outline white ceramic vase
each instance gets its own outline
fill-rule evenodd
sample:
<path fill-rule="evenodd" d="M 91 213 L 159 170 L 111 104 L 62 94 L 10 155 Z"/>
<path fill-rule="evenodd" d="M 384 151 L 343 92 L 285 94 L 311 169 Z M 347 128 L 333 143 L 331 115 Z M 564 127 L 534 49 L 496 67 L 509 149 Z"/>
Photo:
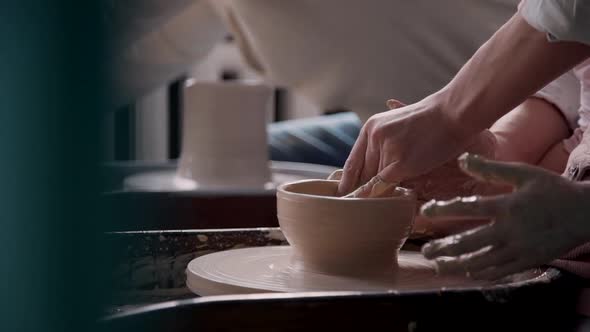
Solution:
<path fill-rule="evenodd" d="M 191 80 L 186 83 L 184 94 L 184 108 L 181 155 L 176 180 L 181 187 L 195 187 L 187 189 L 260 190 L 272 186 L 266 128 L 268 116 L 273 98 L 272 88 L 263 84 L 246 82 L 202 82 Z"/>

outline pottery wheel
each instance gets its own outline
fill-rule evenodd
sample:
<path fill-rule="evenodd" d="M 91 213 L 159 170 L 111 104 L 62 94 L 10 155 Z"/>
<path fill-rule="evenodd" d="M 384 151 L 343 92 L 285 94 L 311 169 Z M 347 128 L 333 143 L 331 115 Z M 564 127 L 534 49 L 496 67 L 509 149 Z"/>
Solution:
<path fill-rule="evenodd" d="M 431 290 L 446 287 L 473 287 L 489 285 L 491 283 L 471 280 L 465 277 L 442 277 L 436 276 L 433 264 L 424 258 L 420 253 L 401 251 L 399 255 L 399 262 L 400 268 L 395 277 L 386 275 L 372 278 L 338 276 L 298 270 L 290 266 L 291 260 L 291 247 L 286 246 L 250 248 L 224 251 L 202 256 L 190 262 L 187 269 L 187 285 L 190 290 L 201 296 L 275 292 L 343 291 L 378 291 L 401 290 Z"/>
<path fill-rule="evenodd" d="M 136 174 L 125 178 L 124 183 L 124 189 L 132 191 L 163 192 L 191 192 L 209 194 L 224 194 L 229 193 L 252 194 L 274 194 L 275 188 L 279 185 L 284 183 L 308 179 L 326 179 L 336 168 L 328 166 L 302 163 L 271 161 L 270 168 L 272 179 L 272 183 L 264 188 L 243 190 L 245 189 L 211 189 L 198 187 L 194 181 L 177 177 L 176 169 L 172 169 L 153 171 Z"/>

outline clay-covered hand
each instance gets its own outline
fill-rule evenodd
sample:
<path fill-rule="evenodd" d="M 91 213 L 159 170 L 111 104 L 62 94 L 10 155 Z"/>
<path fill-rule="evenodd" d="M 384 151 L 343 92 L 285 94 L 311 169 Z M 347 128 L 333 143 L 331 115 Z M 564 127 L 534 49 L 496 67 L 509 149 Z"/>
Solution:
<path fill-rule="evenodd" d="M 466 232 L 430 242 L 423 247 L 423 254 L 430 259 L 435 259 L 440 273 L 462 273 L 480 279 L 496 279 L 548 263 L 590 239 L 590 206 L 587 202 L 590 198 L 590 188 L 588 184 L 573 182 L 563 177 L 540 168 L 519 163 L 505 163 L 486 160 L 480 157 L 466 154 L 460 157 L 459 163 L 464 171 L 480 180 L 513 185 L 516 190 L 509 194 L 487 197 L 466 197 L 444 202 L 432 201 L 422 207 L 422 215 L 432 218 L 489 218 L 491 223 Z"/>
<path fill-rule="evenodd" d="M 470 137 L 462 134 L 468 132 L 448 117 L 445 113 L 437 96 L 433 95 L 420 102 L 376 115 L 370 118 L 363 127 L 359 136 L 345 165 L 342 180 L 339 186 L 339 194 L 344 195 L 351 192 L 377 175 L 384 181 L 390 183 L 395 183 L 424 174 L 454 158 L 470 143 Z M 402 106 L 399 102 L 390 101 L 390 106 Z"/>
<path fill-rule="evenodd" d="M 416 194 L 419 202 L 423 204 L 433 199 L 446 200 L 459 196 L 488 195 L 510 192 L 511 188 L 478 181 L 461 170 L 455 158 L 426 174 L 400 182 L 402 187 L 413 190 Z M 440 237 L 458 233 L 487 223 L 486 219 L 458 220 L 454 219 L 433 221 L 418 214 L 415 219 L 411 238 L 429 238 Z M 489 130 L 485 130 L 476 136 L 475 142 L 466 148 L 467 152 L 495 160 L 497 142 L 495 136 Z"/>
<path fill-rule="evenodd" d="M 583 131 L 578 128 L 575 131 L 573 136 L 564 142 L 565 148 L 570 150 L 571 152 L 568 159 L 566 170 L 564 176 L 575 181 L 586 181 L 590 180 L 590 130 Z"/>

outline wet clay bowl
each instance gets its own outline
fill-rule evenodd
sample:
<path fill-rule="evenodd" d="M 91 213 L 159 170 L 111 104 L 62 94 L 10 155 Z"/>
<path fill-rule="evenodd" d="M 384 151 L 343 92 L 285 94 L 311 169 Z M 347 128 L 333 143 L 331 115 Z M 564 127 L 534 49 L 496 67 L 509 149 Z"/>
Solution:
<path fill-rule="evenodd" d="M 390 198 L 345 198 L 337 197 L 338 181 L 322 180 L 305 180 L 281 185 L 277 191 L 277 209 L 280 227 L 293 250 L 291 261 L 291 268 L 299 270 L 340 275 L 371 275 L 394 271 L 397 269 L 397 254 L 412 229 L 416 205 L 416 198 L 413 192 L 399 187 Z"/>

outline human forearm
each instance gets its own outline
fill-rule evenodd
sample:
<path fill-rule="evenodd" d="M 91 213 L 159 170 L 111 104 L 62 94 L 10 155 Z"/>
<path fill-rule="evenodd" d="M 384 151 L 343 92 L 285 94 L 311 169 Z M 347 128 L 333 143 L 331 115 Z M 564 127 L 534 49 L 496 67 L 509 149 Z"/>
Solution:
<path fill-rule="evenodd" d="M 439 93 L 439 97 L 449 118 L 460 128 L 458 135 L 468 137 L 489 126 L 528 97 L 569 69 L 590 56 L 590 46 L 572 42 L 549 42 L 545 33 L 536 30 L 527 23 L 520 15 L 516 14 L 487 42 L 483 45 L 450 83 Z"/>

